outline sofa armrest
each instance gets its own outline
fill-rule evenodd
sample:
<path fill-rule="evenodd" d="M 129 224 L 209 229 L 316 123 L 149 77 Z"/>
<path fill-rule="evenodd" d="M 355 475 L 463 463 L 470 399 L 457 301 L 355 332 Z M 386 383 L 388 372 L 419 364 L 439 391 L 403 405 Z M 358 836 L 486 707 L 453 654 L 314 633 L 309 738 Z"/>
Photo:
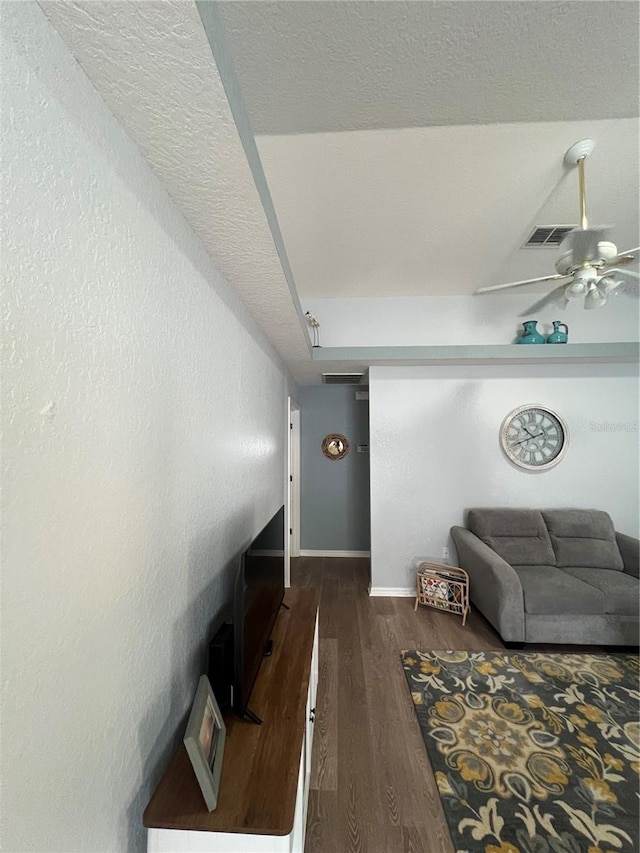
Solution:
<path fill-rule="evenodd" d="M 638 578 L 640 577 L 640 540 L 616 531 L 616 539 L 624 564 L 624 572 Z"/>
<path fill-rule="evenodd" d="M 450 531 L 457 548 L 460 566 L 470 575 L 470 595 L 473 602 L 507 642 L 525 642 L 524 601 L 522 587 L 517 574 L 512 567 L 481 540 L 464 527 L 454 526 Z"/>

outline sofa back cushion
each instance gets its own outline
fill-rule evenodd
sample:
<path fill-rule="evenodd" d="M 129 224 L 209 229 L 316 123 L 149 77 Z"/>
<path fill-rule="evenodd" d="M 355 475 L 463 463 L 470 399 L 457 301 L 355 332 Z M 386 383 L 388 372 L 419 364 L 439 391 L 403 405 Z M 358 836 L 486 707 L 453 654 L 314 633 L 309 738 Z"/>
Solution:
<path fill-rule="evenodd" d="M 502 508 L 475 508 L 469 510 L 467 527 L 510 565 L 539 565 L 556 566 L 556 559 L 550 537 L 541 512 L 537 510 Z"/>
<path fill-rule="evenodd" d="M 548 529 L 555 556 L 556 565 L 561 568 L 568 567 L 598 568 L 622 571 L 625 567 L 616 541 L 614 526 L 610 516 L 605 512 L 597 510 L 569 509 L 542 510 L 542 516 Z"/>

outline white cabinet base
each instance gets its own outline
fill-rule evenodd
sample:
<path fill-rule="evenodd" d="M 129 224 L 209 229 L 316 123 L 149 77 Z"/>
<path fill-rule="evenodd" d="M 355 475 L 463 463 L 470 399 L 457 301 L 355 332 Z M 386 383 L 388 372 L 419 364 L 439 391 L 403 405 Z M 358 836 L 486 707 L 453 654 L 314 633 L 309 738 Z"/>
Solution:
<path fill-rule="evenodd" d="M 311 769 L 311 760 L 318 675 L 318 620 L 316 616 L 306 707 L 306 716 L 301 753 L 297 769 L 298 775 L 294 819 L 291 833 L 287 835 L 267 835 L 157 828 L 148 828 L 147 853 L 303 853 L 304 849 L 308 798 Z"/>

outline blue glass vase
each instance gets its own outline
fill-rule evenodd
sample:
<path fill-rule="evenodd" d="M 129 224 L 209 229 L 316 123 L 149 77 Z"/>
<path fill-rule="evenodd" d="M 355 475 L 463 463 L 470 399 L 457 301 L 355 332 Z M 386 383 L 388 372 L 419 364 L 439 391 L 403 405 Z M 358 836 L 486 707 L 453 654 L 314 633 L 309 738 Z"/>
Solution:
<path fill-rule="evenodd" d="M 523 323 L 523 331 L 521 337 L 517 340 L 516 344 L 543 344 L 546 342 L 544 336 L 538 332 L 536 325 L 538 320 L 530 320 Z"/>

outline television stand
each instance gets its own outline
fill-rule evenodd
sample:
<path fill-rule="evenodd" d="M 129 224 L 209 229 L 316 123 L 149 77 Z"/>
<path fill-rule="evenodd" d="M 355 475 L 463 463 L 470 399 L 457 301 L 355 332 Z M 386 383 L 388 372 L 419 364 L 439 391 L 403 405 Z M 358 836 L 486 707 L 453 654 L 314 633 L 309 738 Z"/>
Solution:
<path fill-rule="evenodd" d="M 262 725 L 263 720 L 259 717 L 252 711 L 248 708 L 245 708 L 244 713 L 243 711 L 242 717 L 247 719 L 252 722 L 258 725 Z"/>
<path fill-rule="evenodd" d="M 252 692 L 252 702 L 261 709 L 263 725 L 255 725 L 230 712 L 224 715 L 227 728 L 217 808 L 212 813 L 208 811 L 184 745 L 180 744 L 144 812 L 143 823 L 148 828 L 147 853 L 269 853 L 303 853 L 304 847 L 318 672 L 318 640 L 317 617 L 320 591 L 309 588 L 290 588 L 285 593 L 291 609 L 280 614 L 273 631 L 275 644 L 273 655 L 263 661 Z"/>

